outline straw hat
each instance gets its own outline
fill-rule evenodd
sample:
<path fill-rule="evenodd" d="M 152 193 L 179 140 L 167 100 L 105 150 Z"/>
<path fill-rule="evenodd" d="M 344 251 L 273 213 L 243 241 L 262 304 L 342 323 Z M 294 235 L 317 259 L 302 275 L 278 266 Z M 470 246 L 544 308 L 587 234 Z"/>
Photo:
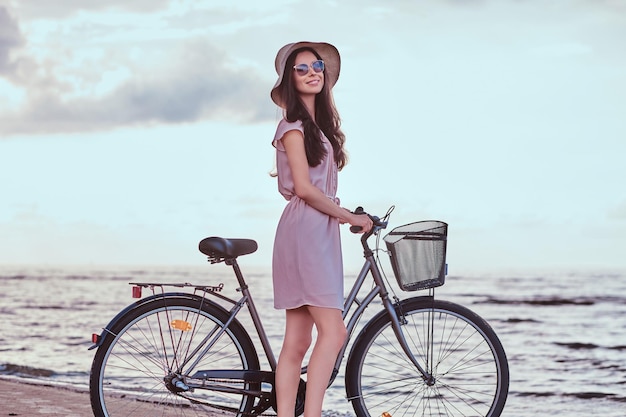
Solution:
<path fill-rule="evenodd" d="M 284 72 L 286 61 L 293 51 L 302 48 L 308 47 L 316 51 L 325 64 L 325 68 L 324 73 L 326 82 L 331 89 L 334 86 L 338 79 L 340 71 L 340 56 L 336 47 L 328 43 L 306 42 L 297 42 L 284 45 L 278 52 L 275 61 L 275 66 L 278 78 L 271 92 L 271 98 L 278 106 L 283 107 L 283 102 L 278 88 L 282 81 L 284 76 Z"/>

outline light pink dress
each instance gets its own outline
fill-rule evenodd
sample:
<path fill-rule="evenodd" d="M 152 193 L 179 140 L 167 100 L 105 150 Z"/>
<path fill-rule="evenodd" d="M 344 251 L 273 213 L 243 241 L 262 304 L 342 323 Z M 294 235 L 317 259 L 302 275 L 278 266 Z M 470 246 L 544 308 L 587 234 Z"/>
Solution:
<path fill-rule="evenodd" d="M 272 144 L 276 149 L 276 156 L 279 191 L 288 201 L 278 225 L 274 244 L 273 263 L 274 305 L 278 309 L 291 309 L 307 305 L 332 308 L 343 310 L 343 268 L 339 224 L 338 219 L 327 215 L 310 206 L 295 194 L 293 179 L 282 140 L 284 134 L 292 129 L 303 132 L 302 121 L 291 123 L 283 119 L 279 124 Z M 326 156 L 318 166 L 309 168 L 310 182 L 332 200 L 339 203 L 336 197 L 338 169 L 334 159 L 332 146 L 326 137 L 321 135 L 327 151 Z"/>

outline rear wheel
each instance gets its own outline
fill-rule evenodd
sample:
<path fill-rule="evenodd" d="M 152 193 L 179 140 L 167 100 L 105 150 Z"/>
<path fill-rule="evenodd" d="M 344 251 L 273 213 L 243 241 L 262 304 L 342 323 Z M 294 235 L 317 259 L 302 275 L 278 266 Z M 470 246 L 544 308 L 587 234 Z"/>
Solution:
<path fill-rule="evenodd" d="M 231 410 L 228 415 L 242 415 L 252 409 L 256 397 L 236 392 L 237 388 L 259 390 L 259 384 L 236 380 L 218 381 L 192 380 L 191 376 L 200 370 L 259 370 L 259 360 L 255 349 L 248 335 L 238 321 L 233 321 L 226 330 L 216 341 L 213 337 L 229 317 L 222 308 L 199 297 L 170 296 L 155 299 L 128 312 L 109 331 L 94 357 L 90 379 L 90 392 L 92 408 L 97 417 L 148 416 L 206 416 L 208 412 L 218 409 Z M 210 340 L 214 343 L 193 369 L 189 368 L 197 356 L 195 351 L 206 336 L 213 334 Z M 209 390 L 201 388 L 189 388 L 204 383 L 209 383 L 218 386 L 220 390 Z"/>
<path fill-rule="evenodd" d="M 501 415 L 508 394 L 509 378 L 508 362 L 503 348 L 496 334 L 486 321 L 465 307 L 448 302 L 425 297 L 403 300 L 398 311 L 403 311 L 406 322 L 401 328 L 413 354 L 433 379 L 425 380 L 408 358 L 398 343 L 388 315 L 381 314 L 368 323 L 357 339 L 348 359 L 346 374 L 347 395 L 358 417 L 379 417 L 386 412 L 393 416 L 479 416 L 496 417 Z"/>

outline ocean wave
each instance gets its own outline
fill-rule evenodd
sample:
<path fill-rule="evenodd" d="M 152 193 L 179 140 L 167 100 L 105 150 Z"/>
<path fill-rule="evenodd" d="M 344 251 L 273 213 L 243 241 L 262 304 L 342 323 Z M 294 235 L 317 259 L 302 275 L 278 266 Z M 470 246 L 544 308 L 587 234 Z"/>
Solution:
<path fill-rule="evenodd" d="M 27 275 L 23 275 L 19 274 L 21 275 L 0 275 L 0 281 L 19 280 L 24 280 L 28 278 L 28 276 Z"/>
<path fill-rule="evenodd" d="M 27 377 L 51 377 L 57 374 L 52 370 L 32 367 L 7 363 L 8 364 L 0 364 L 0 375 L 7 375 Z"/>
<path fill-rule="evenodd" d="M 482 300 L 478 300 L 473 302 L 475 304 L 515 305 L 546 306 L 562 306 L 566 305 L 579 306 L 590 306 L 599 303 L 626 304 L 626 297 L 574 297 L 570 298 L 566 297 L 550 296 L 552 297 L 538 297 L 522 299 L 510 299 L 494 297 L 486 298 Z"/>
<path fill-rule="evenodd" d="M 516 318 L 512 317 L 514 318 L 509 318 L 505 320 L 500 320 L 503 322 L 512 324 L 521 323 L 541 323 L 541 321 L 533 319 L 521 318 Z"/>
<path fill-rule="evenodd" d="M 549 392 L 536 392 L 531 391 L 527 392 L 519 392 L 511 393 L 515 396 L 520 397 L 550 397 L 573 398 L 588 400 L 591 399 L 604 399 L 616 402 L 626 402 L 626 397 L 616 394 L 612 393 L 598 392 L 571 392 L 567 393 Z"/>
<path fill-rule="evenodd" d="M 569 348 L 575 350 L 588 350 L 601 348 L 603 349 L 616 350 L 620 351 L 622 350 L 626 350 L 626 345 L 604 346 L 599 345 L 592 343 L 570 342 L 554 342 L 555 345 Z"/>

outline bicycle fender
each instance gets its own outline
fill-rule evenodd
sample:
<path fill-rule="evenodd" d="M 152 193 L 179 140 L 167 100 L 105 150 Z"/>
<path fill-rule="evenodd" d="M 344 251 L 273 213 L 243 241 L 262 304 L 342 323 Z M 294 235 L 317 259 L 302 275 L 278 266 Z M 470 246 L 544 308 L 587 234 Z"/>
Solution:
<path fill-rule="evenodd" d="M 103 330 L 97 338 L 96 342 L 87 349 L 92 350 L 99 347 L 103 342 L 106 335 L 111 333 L 111 331 L 114 327 L 126 314 L 151 302 L 157 299 L 178 298 L 182 297 L 197 301 L 200 301 L 203 297 L 194 294 L 186 293 L 166 293 L 162 294 L 155 294 L 141 299 L 129 305 L 118 313 L 103 329 Z M 209 300 L 205 299 L 204 303 L 209 303 L 223 310 L 221 306 Z"/>

